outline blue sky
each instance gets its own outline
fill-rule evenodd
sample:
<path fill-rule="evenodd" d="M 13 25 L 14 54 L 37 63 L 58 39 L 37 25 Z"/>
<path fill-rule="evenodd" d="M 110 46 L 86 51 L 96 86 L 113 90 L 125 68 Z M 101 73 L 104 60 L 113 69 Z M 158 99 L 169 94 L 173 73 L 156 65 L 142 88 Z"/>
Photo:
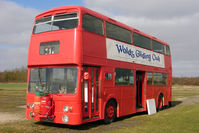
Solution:
<path fill-rule="evenodd" d="M 60 6 L 69 5 L 84 5 L 83 0 L 9 0 L 15 2 L 20 5 L 21 5 L 26 8 L 34 8 L 42 11 L 45 10 L 56 7 Z"/>
<path fill-rule="evenodd" d="M 23 66 L 27 66 L 27 59 L 28 47 L 34 19 L 35 16 L 40 13 L 51 8 L 67 5 L 81 5 L 110 17 L 123 23 L 153 36 L 170 44 L 172 55 L 172 60 L 173 76 L 199 76 L 199 72 L 198 68 L 199 64 L 199 53 L 198 51 L 199 47 L 198 43 L 199 27 L 199 7 L 198 9 L 199 1 L 197 0 L 0 0 L 0 18 L 4 18 L 0 22 L 0 71 L 3 71 L 16 68 Z"/>

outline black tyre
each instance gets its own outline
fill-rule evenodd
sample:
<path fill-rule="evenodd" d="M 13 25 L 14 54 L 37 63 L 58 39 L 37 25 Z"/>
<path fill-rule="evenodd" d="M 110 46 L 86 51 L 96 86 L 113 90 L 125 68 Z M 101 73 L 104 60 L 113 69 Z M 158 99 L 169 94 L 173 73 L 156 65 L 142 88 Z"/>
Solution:
<path fill-rule="evenodd" d="M 157 111 L 159 111 L 163 109 L 163 95 L 160 95 L 158 99 L 158 104 Z"/>
<path fill-rule="evenodd" d="M 172 101 L 169 102 L 169 107 L 172 107 Z"/>
<path fill-rule="evenodd" d="M 110 101 L 106 104 L 105 113 L 104 121 L 107 125 L 108 124 L 114 121 L 116 117 L 116 103 L 114 101 Z"/>

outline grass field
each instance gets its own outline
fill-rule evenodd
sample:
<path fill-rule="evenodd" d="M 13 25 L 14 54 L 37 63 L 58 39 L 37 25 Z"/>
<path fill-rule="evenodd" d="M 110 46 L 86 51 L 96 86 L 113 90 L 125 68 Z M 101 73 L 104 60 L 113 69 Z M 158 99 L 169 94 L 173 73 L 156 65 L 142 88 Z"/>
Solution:
<path fill-rule="evenodd" d="M 164 110 L 159 112 L 155 115 L 149 116 L 145 113 L 141 113 L 128 116 L 120 118 L 115 122 L 108 125 L 103 124 L 103 122 L 99 121 L 86 124 L 78 126 L 70 126 L 58 124 L 48 123 L 44 123 L 27 120 L 25 118 L 25 108 L 23 108 L 26 102 L 26 95 L 25 97 L 26 89 L 26 84 L 0 84 L 0 118 L 7 117 L 3 119 L 9 119 L 9 117 L 13 117 L 8 121 L 0 122 L 0 133 L 14 133 L 12 132 L 20 133 L 24 132 L 33 133 L 41 133 L 68 132 L 72 133 L 83 132 L 93 132 L 91 133 L 100 132 L 107 132 L 116 133 L 120 132 L 125 133 L 160 133 L 189 133 L 198 133 L 199 131 L 199 86 L 173 86 L 173 107 Z M 18 119 L 13 120 L 11 119 L 16 116 Z"/>
<path fill-rule="evenodd" d="M 23 105 L 25 105 L 26 101 L 26 95 L 25 97 L 26 91 L 26 84 L 24 83 L 14 83 L 12 84 L 0 84 L 0 103 L 1 107 L 0 108 L 0 112 L 11 112 L 22 111 L 22 109 L 20 108 L 16 108 Z"/>

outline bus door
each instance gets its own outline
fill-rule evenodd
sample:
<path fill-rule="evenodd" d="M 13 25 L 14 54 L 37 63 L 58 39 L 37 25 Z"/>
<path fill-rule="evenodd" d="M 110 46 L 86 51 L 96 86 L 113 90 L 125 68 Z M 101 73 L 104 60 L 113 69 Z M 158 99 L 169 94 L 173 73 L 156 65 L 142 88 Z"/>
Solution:
<path fill-rule="evenodd" d="M 145 79 L 144 81 L 145 77 L 145 72 L 143 71 L 136 71 L 136 108 L 144 108 L 143 105 L 143 101 L 144 95 L 143 97 L 144 93 L 144 83 Z"/>
<path fill-rule="evenodd" d="M 99 99 L 98 101 L 99 95 L 99 67 L 84 67 L 83 74 L 83 82 L 82 91 L 83 113 L 83 119 L 89 119 L 94 118 L 99 115 Z"/>

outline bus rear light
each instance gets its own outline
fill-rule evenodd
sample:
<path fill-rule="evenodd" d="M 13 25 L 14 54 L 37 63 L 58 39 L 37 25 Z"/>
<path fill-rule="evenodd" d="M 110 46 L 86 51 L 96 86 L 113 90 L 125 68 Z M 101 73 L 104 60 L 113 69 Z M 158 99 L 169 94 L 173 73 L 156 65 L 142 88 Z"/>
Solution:
<path fill-rule="evenodd" d="M 69 119 L 67 115 L 63 115 L 62 120 L 65 124 L 66 123 L 70 120 Z"/>

